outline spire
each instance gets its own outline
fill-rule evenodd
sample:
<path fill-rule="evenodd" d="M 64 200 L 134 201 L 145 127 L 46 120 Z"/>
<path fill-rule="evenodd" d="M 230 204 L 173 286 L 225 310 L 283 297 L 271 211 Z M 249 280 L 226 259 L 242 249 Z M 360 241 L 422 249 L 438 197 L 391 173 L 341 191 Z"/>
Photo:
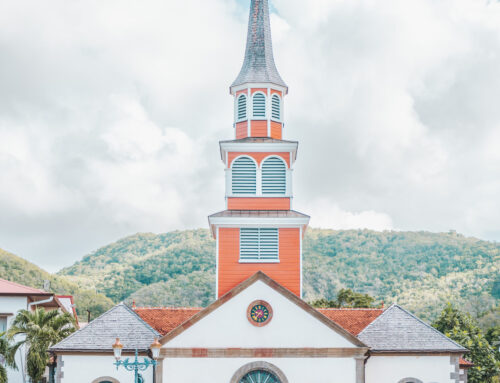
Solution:
<path fill-rule="evenodd" d="M 248 32 L 246 51 L 243 66 L 240 73 L 232 86 L 233 87 L 241 85 L 245 83 L 272 83 L 286 88 L 287 86 L 278 73 L 274 60 L 273 54 L 271 33 L 268 0 L 251 0 L 251 5 Z"/>

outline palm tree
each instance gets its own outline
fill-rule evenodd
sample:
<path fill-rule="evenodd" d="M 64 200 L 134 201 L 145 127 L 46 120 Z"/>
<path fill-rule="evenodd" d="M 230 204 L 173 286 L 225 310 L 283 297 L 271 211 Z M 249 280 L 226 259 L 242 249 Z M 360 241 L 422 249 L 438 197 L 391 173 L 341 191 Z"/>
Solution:
<path fill-rule="evenodd" d="M 33 383 L 39 382 L 49 361 L 49 356 L 48 349 L 53 345 L 61 341 L 75 331 L 75 322 L 73 317 L 66 312 L 62 313 L 56 310 L 52 311 L 47 311 L 42 308 L 38 308 L 34 311 L 22 310 L 18 313 L 7 333 L 9 339 L 12 340 L 19 335 L 25 335 L 12 347 L 16 350 L 23 345 L 26 345 L 28 349 L 26 361 L 28 375 Z"/>
<path fill-rule="evenodd" d="M 6 367 L 10 367 L 16 369 L 17 369 L 15 362 L 15 348 L 11 347 L 8 341 L 5 336 L 5 332 L 0 335 L 0 355 L 4 362 L 0 364 L 0 383 L 7 383 L 7 372 Z"/>

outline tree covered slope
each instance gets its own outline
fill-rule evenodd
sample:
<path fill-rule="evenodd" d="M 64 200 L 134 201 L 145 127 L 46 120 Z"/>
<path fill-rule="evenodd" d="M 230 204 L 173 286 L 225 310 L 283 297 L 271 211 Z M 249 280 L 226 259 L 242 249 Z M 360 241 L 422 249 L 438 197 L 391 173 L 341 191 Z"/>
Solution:
<path fill-rule="evenodd" d="M 44 281 L 50 281 L 50 292 L 63 295 L 68 294 L 73 295 L 79 315 L 82 317 L 81 320 L 85 321 L 87 317 L 87 309 L 91 311 L 92 318 L 113 306 L 113 301 L 102 294 L 95 293 L 95 289 L 91 289 L 79 286 L 72 282 L 68 281 L 66 277 L 57 275 L 53 275 L 22 258 L 0 249 L 0 278 L 35 288 L 42 289 L 44 285 Z"/>
<path fill-rule="evenodd" d="M 305 299 L 334 298 L 340 288 L 350 288 L 356 291 L 370 294 L 387 304 L 398 302 L 429 321 L 435 317 L 448 301 L 477 314 L 484 312 L 498 305 L 499 297 L 498 293 L 500 254 L 500 244 L 465 237 L 454 233 L 403 232 L 339 231 L 312 229 L 307 232 L 304 242 L 304 281 Z M 71 267 L 62 270 L 58 275 L 84 288 L 93 288 L 117 302 L 122 300 L 135 301 L 139 305 L 164 306 L 203 306 L 213 301 L 215 278 L 215 244 L 208 231 L 209 230 L 180 231 L 157 235 L 151 234 L 139 234 L 131 236 L 99 249 Z"/>

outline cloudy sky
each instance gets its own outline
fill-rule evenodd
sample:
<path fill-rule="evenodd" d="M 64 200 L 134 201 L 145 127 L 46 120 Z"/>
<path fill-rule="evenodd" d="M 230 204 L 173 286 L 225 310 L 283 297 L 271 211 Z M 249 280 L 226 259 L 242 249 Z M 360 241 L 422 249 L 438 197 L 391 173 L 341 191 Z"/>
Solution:
<path fill-rule="evenodd" d="M 249 0 L 48 0 L 1 0 L 0 5 L 0 246 L 55 272 L 99 247 L 135 232 L 164 232 L 176 229 L 207 227 L 206 215 L 224 209 L 224 174 L 218 151 L 218 140 L 232 138 L 232 100 L 227 91 L 242 65 Z M 272 25 L 277 66 L 291 90 L 286 102 L 286 138 L 301 141 L 295 173 L 295 208 L 311 215 L 313 227 L 447 231 L 451 229 L 485 239 L 500 240 L 500 1 L 482 0 L 272 0 Z"/>

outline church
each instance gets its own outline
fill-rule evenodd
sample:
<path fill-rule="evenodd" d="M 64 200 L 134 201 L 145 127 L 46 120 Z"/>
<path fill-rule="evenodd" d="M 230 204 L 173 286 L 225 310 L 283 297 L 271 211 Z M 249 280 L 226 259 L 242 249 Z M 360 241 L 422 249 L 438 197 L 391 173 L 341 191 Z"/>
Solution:
<path fill-rule="evenodd" d="M 209 226 L 216 243 L 216 301 L 205 308 L 144 308 L 120 304 L 50 349 L 57 363 L 54 381 L 58 383 L 125 383 L 134 381 L 134 373 L 114 364 L 114 356 L 133 360 L 137 351 L 140 361 L 154 359 L 154 365 L 140 372 L 139 381 L 149 383 L 197 383 L 201 381 L 214 383 L 466 383 L 468 363 L 462 358 L 468 351 L 398 305 L 377 309 L 315 309 L 302 300 L 303 272 L 302 240 L 311 217 L 293 210 L 293 171 L 299 143 L 285 139 L 284 105 L 288 90 L 275 65 L 272 46 L 268 0 L 251 0 L 246 50 L 242 70 L 229 89 L 234 101 L 234 138 L 220 142 L 220 153 L 226 176 L 225 210 L 209 216 Z"/>

